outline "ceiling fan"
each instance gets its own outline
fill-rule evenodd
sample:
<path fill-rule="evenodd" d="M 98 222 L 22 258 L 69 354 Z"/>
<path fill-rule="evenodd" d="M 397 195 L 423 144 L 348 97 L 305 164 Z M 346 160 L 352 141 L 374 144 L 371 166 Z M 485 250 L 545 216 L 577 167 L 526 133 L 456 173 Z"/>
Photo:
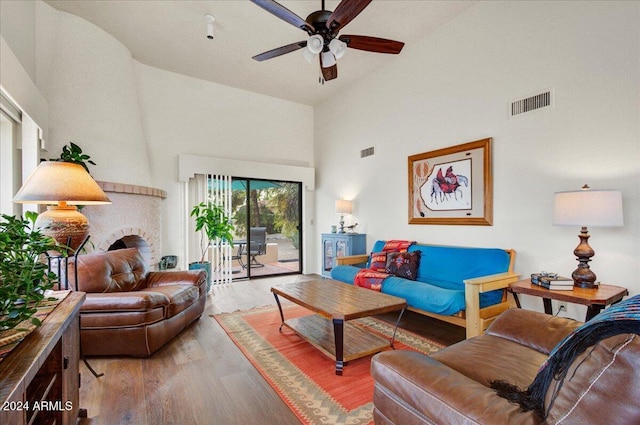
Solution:
<path fill-rule="evenodd" d="M 254 3 L 279 18 L 305 31 L 309 36 L 308 40 L 297 42 L 270 50 L 253 57 L 255 61 L 263 61 L 305 48 L 303 55 L 310 61 L 318 54 L 322 76 L 321 83 L 337 78 L 337 65 L 336 60 L 342 57 L 347 47 L 355 49 L 379 53 L 398 54 L 404 46 L 403 42 L 368 36 L 352 35 L 338 35 L 339 31 L 349 23 L 369 5 L 372 0 L 342 0 L 333 12 L 325 10 L 325 1 L 322 0 L 322 9 L 311 13 L 307 18 L 303 19 L 285 7 L 273 0 L 250 0 Z"/>

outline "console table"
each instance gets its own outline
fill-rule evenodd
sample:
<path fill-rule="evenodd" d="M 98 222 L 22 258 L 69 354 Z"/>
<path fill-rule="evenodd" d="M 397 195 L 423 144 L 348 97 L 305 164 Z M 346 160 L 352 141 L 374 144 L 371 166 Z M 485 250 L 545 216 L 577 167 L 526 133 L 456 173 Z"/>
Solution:
<path fill-rule="evenodd" d="M 70 425 L 76 423 L 79 413 L 79 346 L 79 310 L 85 298 L 85 292 L 70 292 L 66 297 L 46 318 L 41 325 L 28 335 L 0 364 L 0 424 L 57 424 Z"/>
<path fill-rule="evenodd" d="M 575 287 L 570 291 L 558 291 L 550 290 L 538 285 L 531 283 L 530 278 L 512 283 L 507 290 L 512 293 L 517 306 L 520 308 L 520 303 L 518 298 L 518 294 L 524 294 L 543 298 L 544 309 L 546 314 L 552 314 L 551 300 L 555 300 L 588 306 L 585 321 L 589 320 L 599 313 L 605 307 L 615 303 L 621 301 L 624 296 L 628 295 L 628 290 L 622 287 L 611 285 L 601 284 L 595 288 L 587 288 Z"/>

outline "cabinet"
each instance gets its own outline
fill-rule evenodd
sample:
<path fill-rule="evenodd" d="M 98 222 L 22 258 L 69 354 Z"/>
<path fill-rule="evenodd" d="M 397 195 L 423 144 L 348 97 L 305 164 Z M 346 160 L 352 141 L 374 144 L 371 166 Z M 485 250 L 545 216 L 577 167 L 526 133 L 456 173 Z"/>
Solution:
<path fill-rule="evenodd" d="M 331 278 L 331 270 L 335 264 L 335 258 L 343 256 L 366 254 L 366 234 L 344 233 L 330 233 L 328 234 L 322 234 L 322 277 Z"/>
<path fill-rule="evenodd" d="M 0 424 L 12 425 L 33 424 L 54 424 L 71 425 L 77 422 L 79 411 L 79 345 L 79 310 L 85 298 L 84 292 L 70 292 L 66 297 L 46 318 L 41 325 L 28 335 L 0 364 Z"/>

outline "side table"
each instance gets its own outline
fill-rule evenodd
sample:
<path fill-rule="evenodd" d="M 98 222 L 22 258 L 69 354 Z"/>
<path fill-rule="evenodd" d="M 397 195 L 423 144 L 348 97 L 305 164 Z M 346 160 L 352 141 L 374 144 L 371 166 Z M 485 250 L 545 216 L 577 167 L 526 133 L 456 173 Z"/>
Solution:
<path fill-rule="evenodd" d="M 555 300 L 588 306 L 585 321 L 589 321 L 605 307 L 615 303 L 621 301 L 624 296 L 628 295 L 628 290 L 622 287 L 611 285 L 601 284 L 596 288 L 585 288 L 575 287 L 570 291 L 560 291 L 550 290 L 532 283 L 529 278 L 512 283 L 507 290 L 513 294 L 516 304 L 520 308 L 520 302 L 518 298 L 518 294 L 525 294 L 543 298 L 544 310 L 546 314 L 552 314 L 551 300 Z"/>

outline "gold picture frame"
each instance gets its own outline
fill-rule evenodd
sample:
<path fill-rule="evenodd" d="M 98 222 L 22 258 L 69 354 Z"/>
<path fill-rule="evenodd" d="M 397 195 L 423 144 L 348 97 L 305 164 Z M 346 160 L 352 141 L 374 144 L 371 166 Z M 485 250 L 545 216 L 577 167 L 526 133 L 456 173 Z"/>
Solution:
<path fill-rule="evenodd" d="M 475 225 L 493 225 L 492 186 L 491 137 L 463 144 L 414 155 L 408 157 L 409 224 Z"/>

